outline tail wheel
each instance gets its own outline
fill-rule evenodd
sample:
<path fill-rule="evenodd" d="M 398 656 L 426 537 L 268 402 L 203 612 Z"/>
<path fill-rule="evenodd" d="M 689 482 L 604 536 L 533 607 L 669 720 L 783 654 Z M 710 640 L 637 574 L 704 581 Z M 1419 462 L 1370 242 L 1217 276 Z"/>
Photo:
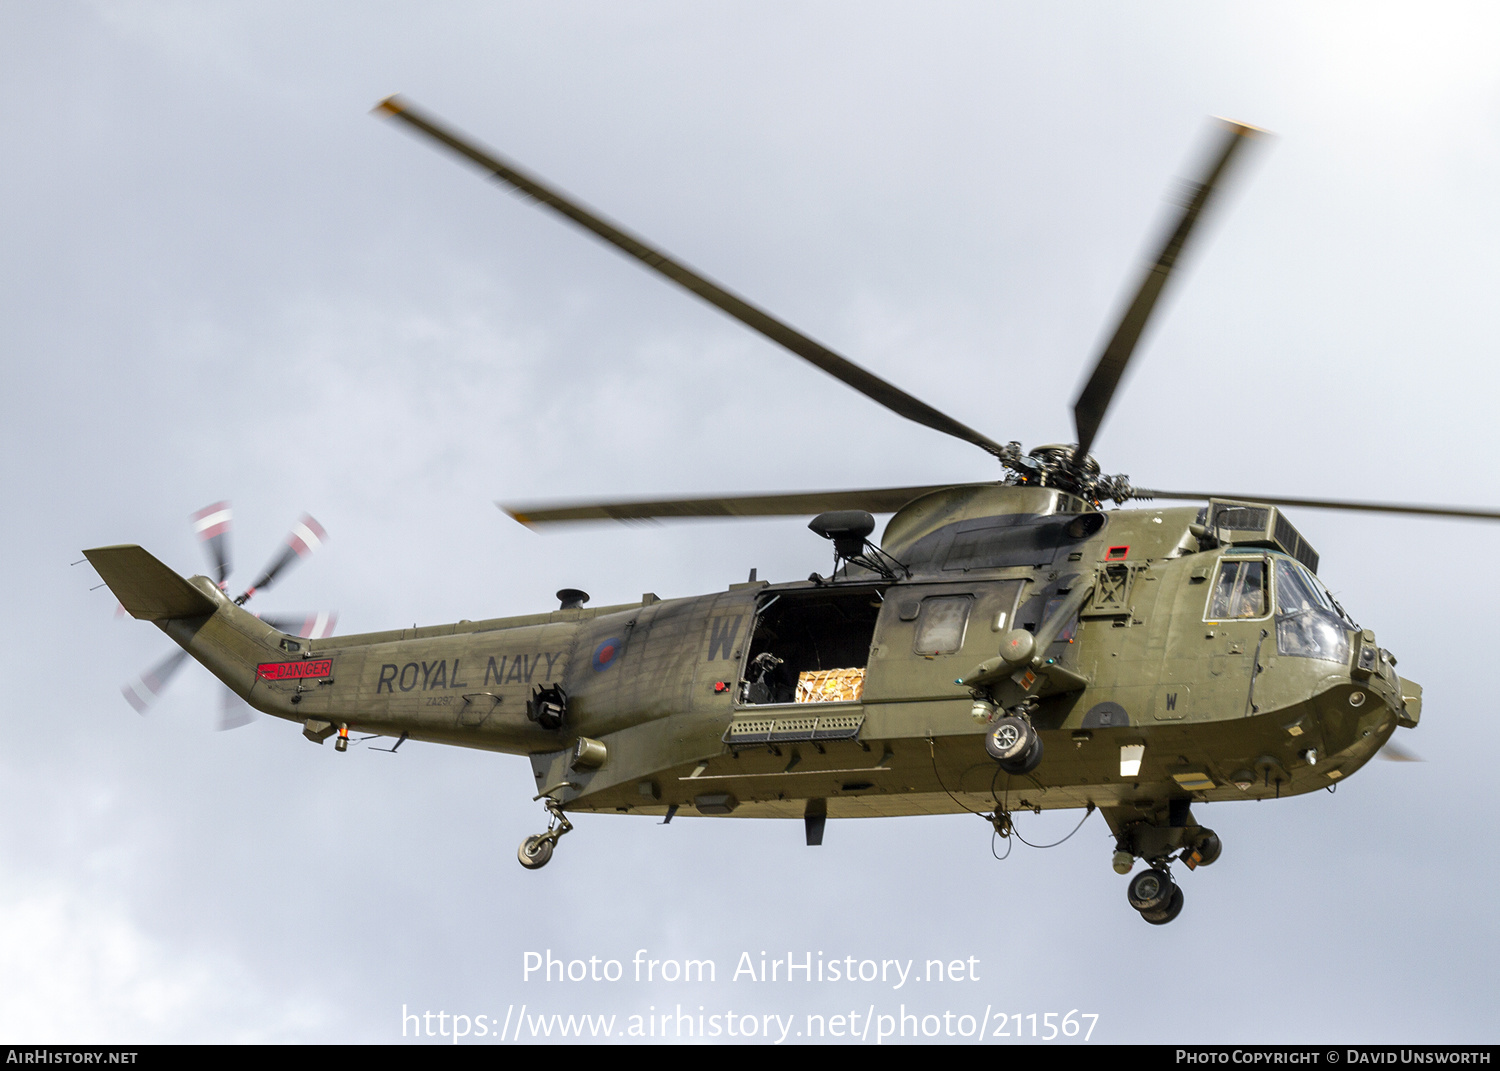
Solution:
<path fill-rule="evenodd" d="M 523 840 L 518 850 L 518 860 L 522 866 L 528 869 L 538 869 L 546 865 L 550 860 L 553 854 L 554 842 L 544 834 L 530 836 Z"/>

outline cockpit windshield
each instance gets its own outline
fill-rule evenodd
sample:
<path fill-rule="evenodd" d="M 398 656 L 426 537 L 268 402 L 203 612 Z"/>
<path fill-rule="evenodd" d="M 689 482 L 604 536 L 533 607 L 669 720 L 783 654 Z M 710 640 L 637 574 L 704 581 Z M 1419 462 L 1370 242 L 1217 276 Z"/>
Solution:
<path fill-rule="evenodd" d="M 1342 619 L 1349 628 L 1357 631 L 1359 627 L 1316 577 L 1300 564 L 1288 558 L 1276 557 L 1278 607 L 1281 614 L 1316 608 L 1332 612 Z"/>
<path fill-rule="evenodd" d="M 1279 654 L 1344 662 L 1349 658 L 1349 632 L 1357 628 L 1323 586 L 1304 567 L 1288 558 L 1276 557 L 1275 562 L 1275 582 L 1277 606 L 1277 643 Z"/>
<path fill-rule="evenodd" d="M 1317 608 L 1333 610 L 1331 602 L 1305 572 L 1295 564 L 1283 559 L 1277 559 L 1277 592 L 1278 606 L 1283 613 L 1292 613 Z"/>

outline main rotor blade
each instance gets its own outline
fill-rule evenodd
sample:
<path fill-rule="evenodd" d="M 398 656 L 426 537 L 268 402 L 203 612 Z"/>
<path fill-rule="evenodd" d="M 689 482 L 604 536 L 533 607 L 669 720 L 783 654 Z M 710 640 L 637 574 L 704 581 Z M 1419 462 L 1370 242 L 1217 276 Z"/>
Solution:
<path fill-rule="evenodd" d="M 1078 442 L 1076 457 L 1080 460 L 1088 454 L 1132 354 L 1194 226 L 1239 148 L 1248 138 L 1263 133 L 1252 127 L 1219 119 L 1223 129 L 1222 145 L 1205 177 L 1191 188 L 1193 192 L 1156 258 L 1139 285 L 1135 296 L 1100 358 L 1089 380 L 1075 402 L 1075 424 Z"/>
<path fill-rule="evenodd" d="M 608 503 L 564 503 L 508 506 L 499 504 L 510 516 L 526 526 L 595 520 L 639 521 L 643 520 L 727 517 L 806 516 L 833 510 L 862 509 L 872 513 L 892 513 L 921 496 L 953 486 L 946 484 L 914 487 L 754 495 L 689 499 L 643 500 Z"/>
<path fill-rule="evenodd" d="M 1378 756 L 1389 761 L 1404 762 L 1422 762 L 1426 761 L 1416 754 L 1390 740 L 1377 752 Z"/>
<path fill-rule="evenodd" d="M 1178 492 L 1137 488 L 1131 496 L 1135 499 L 1156 499 L 1205 501 L 1210 498 L 1225 499 L 1280 506 L 1413 515 L 1457 519 L 1500 520 L 1500 511 L 1459 507 L 1302 498 L 1210 492 Z"/>
<path fill-rule="evenodd" d="M 843 357 L 551 187 L 513 163 L 477 145 L 432 119 L 395 95 L 377 105 L 375 111 L 394 117 L 480 166 L 497 178 L 590 232 L 758 332 L 899 415 L 978 446 L 996 456 L 1001 456 L 1002 446 Z"/>

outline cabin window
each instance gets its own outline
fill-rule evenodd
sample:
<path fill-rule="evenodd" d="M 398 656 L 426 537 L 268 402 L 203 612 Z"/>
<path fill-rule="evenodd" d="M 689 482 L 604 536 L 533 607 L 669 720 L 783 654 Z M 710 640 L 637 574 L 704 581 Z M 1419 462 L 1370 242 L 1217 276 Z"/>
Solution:
<path fill-rule="evenodd" d="M 962 647 L 966 628 L 973 601 L 971 595 L 930 597 L 922 601 L 917 620 L 914 648 L 916 653 L 924 655 L 954 654 Z"/>
<path fill-rule="evenodd" d="M 1223 558 L 1220 563 L 1218 573 L 1212 590 L 1206 620 L 1228 620 L 1261 618 L 1269 614 L 1269 602 L 1267 590 L 1267 563 L 1262 559 Z"/>

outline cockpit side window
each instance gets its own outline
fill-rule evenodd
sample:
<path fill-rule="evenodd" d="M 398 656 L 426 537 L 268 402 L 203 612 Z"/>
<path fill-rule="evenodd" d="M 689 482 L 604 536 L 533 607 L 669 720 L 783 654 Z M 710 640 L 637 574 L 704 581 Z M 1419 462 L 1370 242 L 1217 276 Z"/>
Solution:
<path fill-rule="evenodd" d="M 1261 618 L 1268 615 L 1267 566 L 1264 559 L 1225 558 L 1221 560 L 1210 598 L 1206 620 L 1236 620 Z"/>

